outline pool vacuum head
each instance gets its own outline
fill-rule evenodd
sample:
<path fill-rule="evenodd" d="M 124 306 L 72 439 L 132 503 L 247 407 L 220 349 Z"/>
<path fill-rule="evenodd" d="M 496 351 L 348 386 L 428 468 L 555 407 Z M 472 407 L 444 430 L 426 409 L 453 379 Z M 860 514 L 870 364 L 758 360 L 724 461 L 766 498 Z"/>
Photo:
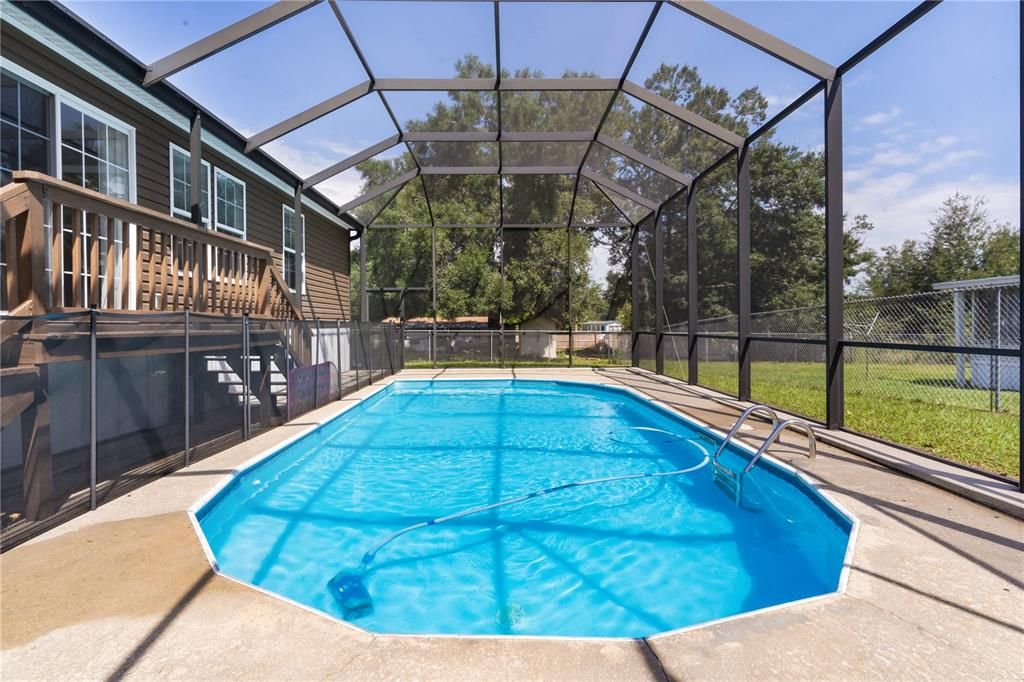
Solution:
<path fill-rule="evenodd" d="M 327 583 L 328 589 L 342 610 L 344 618 L 349 619 L 356 618 L 367 615 L 372 612 L 373 608 L 372 600 L 368 591 L 363 583 L 361 575 L 356 573 L 339 573 Z"/>

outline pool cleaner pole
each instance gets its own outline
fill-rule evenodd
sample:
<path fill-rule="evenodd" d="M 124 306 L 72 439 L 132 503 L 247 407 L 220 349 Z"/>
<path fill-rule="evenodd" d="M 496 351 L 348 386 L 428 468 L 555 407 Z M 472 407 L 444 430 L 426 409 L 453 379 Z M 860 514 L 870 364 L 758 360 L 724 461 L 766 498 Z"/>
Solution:
<path fill-rule="evenodd" d="M 451 514 L 410 525 L 391 534 L 364 555 L 356 571 L 349 573 L 339 573 L 327 584 L 347 615 L 360 615 L 373 607 L 369 594 L 362 582 L 361 578 L 380 551 L 389 544 L 400 537 L 415 530 L 444 523 L 482 512 L 518 503 L 567 489 L 603 483 L 635 479 L 669 477 L 694 472 L 707 465 L 710 460 L 709 453 L 699 441 L 692 439 L 685 439 L 698 446 L 704 455 L 698 464 L 678 470 L 663 472 L 651 472 L 591 479 L 573 482 L 536 490 L 527 494 L 493 503 L 467 509 Z"/>

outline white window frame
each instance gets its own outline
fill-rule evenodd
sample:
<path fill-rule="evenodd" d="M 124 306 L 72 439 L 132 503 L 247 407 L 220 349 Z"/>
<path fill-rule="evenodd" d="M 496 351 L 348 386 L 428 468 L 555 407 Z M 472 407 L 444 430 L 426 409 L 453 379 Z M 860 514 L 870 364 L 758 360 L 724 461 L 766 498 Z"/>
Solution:
<path fill-rule="evenodd" d="M 301 235 L 303 247 L 301 262 L 296 262 L 297 268 L 296 275 L 302 283 L 302 295 L 306 295 L 307 291 L 306 278 L 306 258 L 305 237 L 306 233 L 305 217 L 304 213 L 301 217 Z M 294 227 L 294 208 L 282 203 L 281 235 L 282 233 L 282 266 L 281 270 L 282 278 L 285 278 L 284 258 L 284 254 L 290 253 L 295 255 L 295 249 L 286 247 L 285 236 L 285 219 L 288 214 L 293 215 L 293 229 Z M 289 286 L 289 290 L 293 293 L 297 290 Z"/>
<path fill-rule="evenodd" d="M 52 130 L 51 134 L 50 165 L 55 178 L 63 177 L 61 132 L 62 128 L 61 113 L 62 104 L 66 104 L 127 135 L 128 141 L 128 202 L 137 203 L 136 128 L 83 100 L 35 73 L 0 55 L 0 67 L 32 86 L 51 95 L 53 110 L 51 120 Z M 133 224 L 126 224 L 128 228 L 129 256 L 126 270 L 121 271 L 122 283 L 136 281 L 137 227 Z M 50 251 L 52 223 L 46 226 L 48 233 L 46 239 L 48 272 L 53 261 Z M 135 287 L 129 289 L 129 308 L 134 310 L 137 304 Z M 83 275 L 88 275 L 88 261 L 83 266 Z M 55 297 L 63 293 L 63 284 L 60 292 L 52 292 Z M 62 296 L 60 301 L 53 301 L 54 305 L 63 305 Z M 86 228 L 85 221 L 82 221 L 83 236 Z M 122 240 L 125 235 L 122 227 Z"/>
<path fill-rule="evenodd" d="M 218 167 L 214 167 L 213 172 L 213 193 L 209 196 L 213 204 L 214 229 L 219 232 L 246 239 L 247 229 L 247 199 L 248 197 L 246 183 L 238 178 Z M 227 225 L 221 223 L 217 210 L 217 184 L 216 180 L 218 176 L 222 176 L 241 185 L 243 190 L 242 213 L 242 228 L 239 232 L 237 228 Z"/>
<path fill-rule="evenodd" d="M 169 143 L 168 170 L 170 215 L 190 221 L 192 217 L 190 211 L 179 209 L 174 206 L 174 152 L 182 153 L 190 164 L 191 156 L 189 151 L 172 142 Z M 213 169 L 208 161 L 201 159 L 201 164 L 207 171 L 207 193 L 206 218 L 202 218 L 202 224 L 209 229 L 213 200 L 212 187 Z"/>

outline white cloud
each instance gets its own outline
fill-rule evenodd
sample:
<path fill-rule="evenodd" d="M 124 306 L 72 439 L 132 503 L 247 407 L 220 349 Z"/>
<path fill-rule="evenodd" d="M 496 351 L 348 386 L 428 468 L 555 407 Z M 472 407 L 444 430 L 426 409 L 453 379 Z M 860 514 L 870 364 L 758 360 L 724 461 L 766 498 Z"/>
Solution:
<path fill-rule="evenodd" d="M 934 153 L 950 147 L 958 141 L 957 137 L 950 135 L 942 136 L 936 139 L 923 142 L 919 145 L 920 151 L 927 153 Z"/>
<path fill-rule="evenodd" d="M 1019 225 L 1020 189 L 1018 182 L 994 179 L 979 175 L 966 178 L 961 181 L 946 181 L 934 183 L 922 183 L 920 177 L 912 173 L 897 173 L 889 176 L 870 179 L 846 191 L 844 195 L 844 207 L 849 216 L 865 214 L 876 227 L 867 237 L 868 245 L 874 248 L 898 243 L 905 239 L 922 238 L 930 228 L 929 223 L 945 199 L 957 192 L 974 196 L 984 196 L 987 200 L 987 207 L 994 220 Z"/>
<path fill-rule="evenodd" d="M 922 169 L 924 173 L 935 173 L 946 169 L 956 165 L 966 160 L 983 156 L 980 151 L 972 149 L 951 151 L 925 165 Z"/>
<path fill-rule="evenodd" d="M 867 162 L 869 166 L 873 165 L 884 166 L 903 166 L 912 164 L 917 162 L 919 158 L 917 154 L 898 148 L 889 148 L 877 153 Z"/>
<path fill-rule="evenodd" d="M 861 122 L 866 125 L 873 126 L 882 125 L 895 119 L 902 113 L 902 109 L 899 107 L 895 107 L 888 111 L 876 112 L 868 115 L 862 118 Z"/>
<path fill-rule="evenodd" d="M 326 168 L 344 157 L 340 154 L 336 157 L 329 157 L 319 152 L 311 152 L 299 149 L 278 139 L 264 146 L 263 150 L 299 176 L 306 177 Z M 344 204 L 359 195 L 362 181 L 358 174 L 346 173 L 334 177 L 316 186 L 317 190 L 339 205 Z"/>

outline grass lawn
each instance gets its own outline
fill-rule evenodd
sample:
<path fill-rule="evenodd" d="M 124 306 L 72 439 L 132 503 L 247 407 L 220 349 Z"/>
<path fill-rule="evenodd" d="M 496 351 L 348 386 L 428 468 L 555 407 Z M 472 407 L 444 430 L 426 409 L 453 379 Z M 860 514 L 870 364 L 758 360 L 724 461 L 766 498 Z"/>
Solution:
<path fill-rule="evenodd" d="M 1012 477 L 1018 476 L 1020 444 L 1019 426 L 1020 393 L 1003 391 L 1000 412 L 990 410 L 990 391 L 955 387 L 953 365 L 869 364 L 847 363 L 845 379 L 845 423 L 851 429 Z M 752 399 L 820 421 L 825 419 L 825 367 L 818 363 L 788 362 L 753 362 L 751 371 Z M 730 362 L 701 362 L 699 369 L 700 384 L 733 395 L 738 391 L 737 364 Z M 560 356 L 549 360 L 533 360 L 506 365 L 518 367 L 568 367 L 567 357 Z M 573 366 L 623 366 L 623 360 L 576 357 Z M 669 376 L 686 380 L 686 363 L 665 359 L 665 372 Z M 439 363 L 438 367 L 499 367 L 498 363 L 474 360 Z M 408 362 L 407 368 L 430 368 L 430 362 Z M 654 361 L 643 360 L 641 366 L 654 371 Z"/>
<path fill-rule="evenodd" d="M 951 365 L 856 364 L 847 363 L 845 377 L 845 423 L 849 428 L 951 459 L 1015 477 L 1019 470 L 1020 436 L 1019 431 L 1020 393 L 1003 391 L 1000 412 L 991 411 L 989 390 L 953 387 L 954 370 Z M 825 417 L 825 371 L 823 365 L 816 363 L 753 362 L 751 372 L 752 396 L 754 400 L 822 421 Z M 738 389 L 736 364 L 727 362 L 703 362 L 699 369 L 700 384 L 735 395 Z M 666 361 L 666 374 L 685 379 L 685 364 Z"/>

